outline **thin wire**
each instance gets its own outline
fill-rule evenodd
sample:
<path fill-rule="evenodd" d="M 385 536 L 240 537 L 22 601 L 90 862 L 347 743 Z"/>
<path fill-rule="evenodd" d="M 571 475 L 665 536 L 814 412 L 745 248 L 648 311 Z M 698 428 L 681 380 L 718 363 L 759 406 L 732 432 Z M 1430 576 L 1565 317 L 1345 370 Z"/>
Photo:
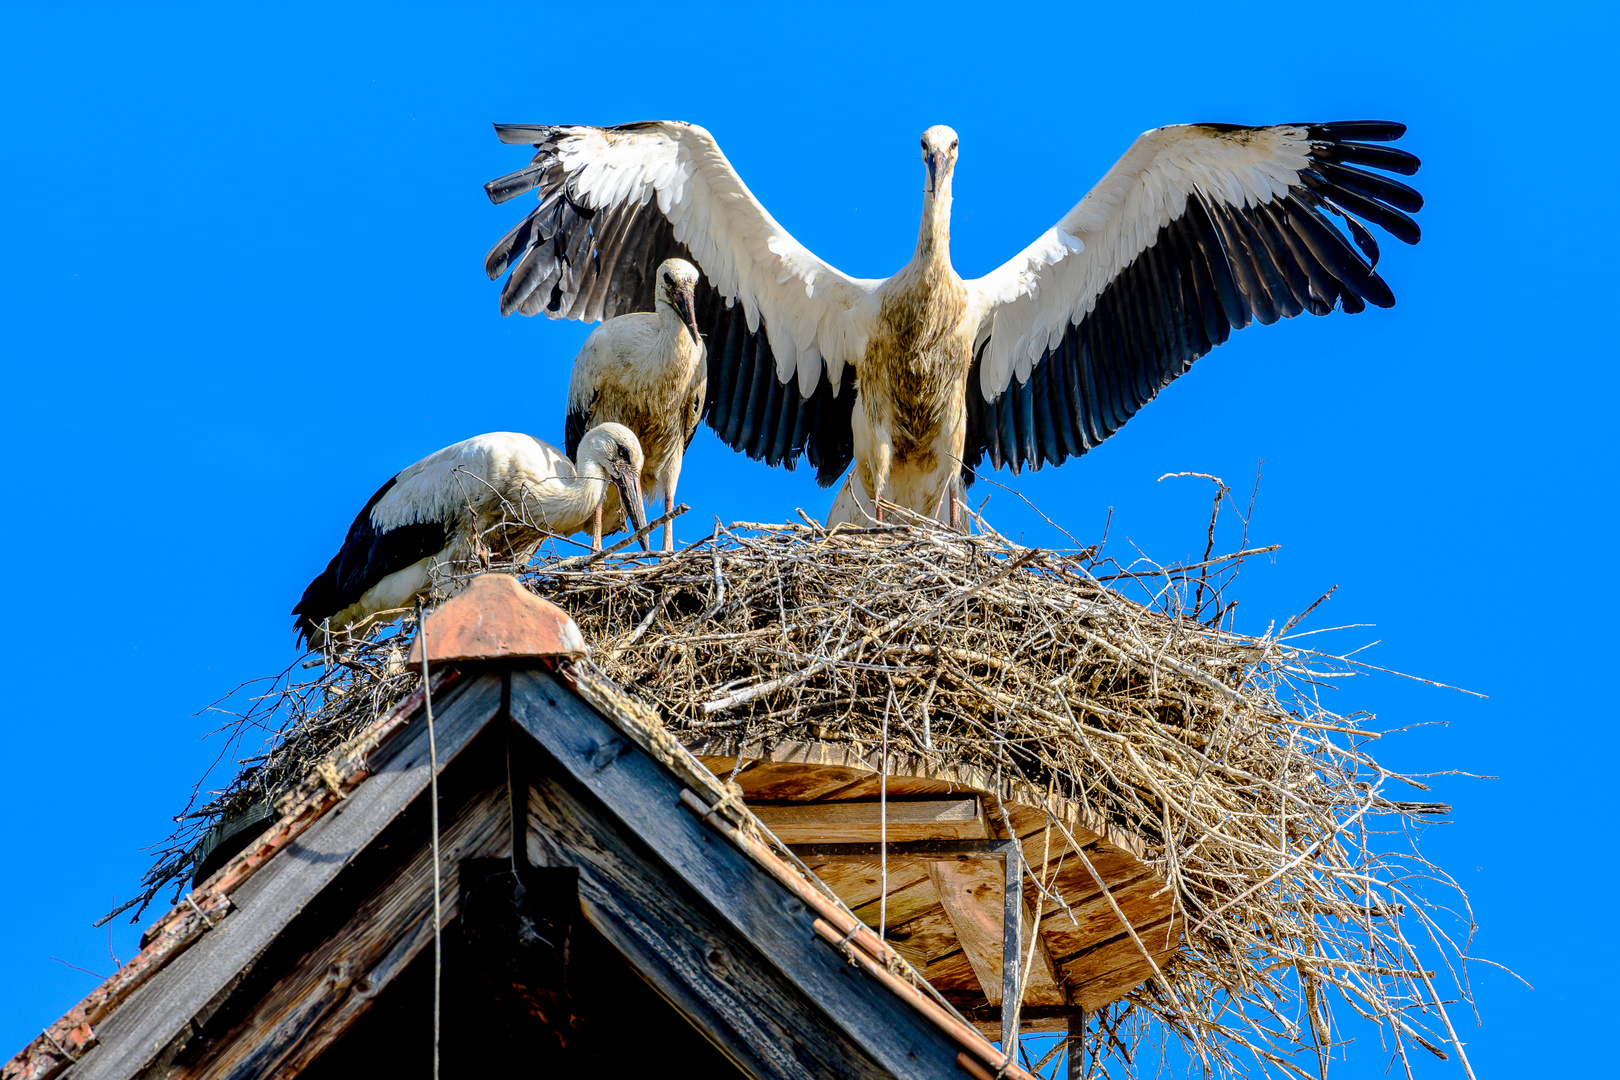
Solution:
<path fill-rule="evenodd" d="M 894 700 L 893 688 L 891 684 L 889 701 L 886 705 L 882 725 L 880 771 L 880 903 L 879 936 L 880 940 L 886 940 L 886 918 L 888 887 L 886 848 L 887 837 L 886 818 L 886 794 L 888 727 L 889 710 Z"/>
<path fill-rule="evenodd" d="M 432 834 L 434 967 L 433 1006 L 433 1079 L 439 1080 L 440 1072 L 441 994 L 442 970 L 442 912 L 440 850 L 436 744 L 431 699 L 427 630 L 420 600 L 417 600 L 418 634 L 422 649 L 422 666 L 423 688 L 430 756 L 430 814 Z"/>

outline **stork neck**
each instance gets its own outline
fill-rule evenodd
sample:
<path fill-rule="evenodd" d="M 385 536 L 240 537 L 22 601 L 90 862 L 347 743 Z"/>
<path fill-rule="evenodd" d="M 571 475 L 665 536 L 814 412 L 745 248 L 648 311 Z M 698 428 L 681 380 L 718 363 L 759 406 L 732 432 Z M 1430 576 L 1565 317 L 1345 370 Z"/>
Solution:
<path fill-rule="evenodd" d="M 655 310 L 658 317 L 658 333 L 661 351 L 660 355 L 673 357 L 680 362 L 688 361 L 693 345 L 691 334 L 680 314 L 672 304 L 661 296 L 655 302 Z"/>
<path fill-rule="evenodd" d="M 605 468 L 596 459 L 582 456 L 576 466 L 576 475 L 566 486 L 569 510 L 581 516 L 591 514 L 602 500 L 611 481 Z"/>
<path fill-rule="evenodd" d="M 912 262 L 918 268 L 926 267 L 950 270 L 950 223 L 951 201 L 949 176 L 941 178 L 937 192 L 925 192 L 917 246 Z"/>

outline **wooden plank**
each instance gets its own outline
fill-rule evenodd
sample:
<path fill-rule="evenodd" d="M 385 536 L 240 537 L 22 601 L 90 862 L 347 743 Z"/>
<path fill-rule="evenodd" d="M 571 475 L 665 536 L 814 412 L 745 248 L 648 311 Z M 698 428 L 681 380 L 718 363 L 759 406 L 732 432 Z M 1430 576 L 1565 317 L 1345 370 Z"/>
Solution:
<path fill-rule="evenodd" d="M 1041 1016 L 1029 1017 L 1020 1013 L 1020 1030 L 1022 1034 L 1047 1034 L 1067 1031 L 1070 1022 L 1067 1017 L 1053 1016 Z M 998 1009 L 988 1010 L 982 1014 L 976 1013 L 969 1014 L 968 1019 L 975 1029 L 987 1038 L 997 1040 L 1001 1037 L 1002 1020 Z"/>
<path fill-rule="evenodd" d="M 254 874 L 231 896 L 236 909 L 156 977 L 136 991 L 96 1030 L 101 1043 L 64 1074 L 76 1080 L 124 1080 L 141 1070 L 235 979 L 250 968 L 280 931 L 429 783 L 426 725 L 414 723 L 384 746 L 390 755 L 366 781 Z M 440 770 L 451 762 L 500 708 L 502 683 L 499 676 L 486 675 L 473 682 L 435 718 Z"/>
<path fill-rule="evenodd" d="M 897 928 L 930 911 L 938 910 L 939 898 L 925 863 L 915 863 L 900 867 L 891 867 L 889 878 L 891 889 L 886 907 L 886 920 L 888 928 Z M 842 880 L 828 871 L 836 871 L 850 864 L 835 863 L 817 873 L 840 897 L 863 922 L 875 928 L 880 918 L 880 906 L 875 879 L 866 888 L 852 888 L 846 878 Z M 861 878 L 861 884 L 867 885 L 867 878 Z"/>
<path fill-rule="evenodd" d="M 1118 933 L 1059 965 L 1063 975 L 1072 986 L 1071 995 L 1075 1004 L 1089 1012 L 1114 1001 L 1151 976 L 1152 970 L 1129 935 L 1121 928 Z M 1137 933 L 1153 955 L 1156 963 L 1163 964 L 1173 955 L 1179 945 L 1180 921 L 1166 918 L 1156 923 L 1136 926 Z"/>
<path fill-rule="evenodd" d="M 165 1080 L 240 1080 L 271 1075 L 295 1076 L 346 1031 L 371 1005 L 379 994 L 432 940 L 432 850 L 425 841 L 399 868 L 353 908 L 353 915 L 292 965 L 230 1030 L 210 1037 L 210 1049 L 186 1057 L 194 1059 L 170 1071 Z M 441 827 L 441 900 L 444 925 L 456 918 L 459 895 L 458 866 L 462 859 L 506 853 L 510 835 L 505 790 L 493 790 L 471 800 Z"/>
<path fill-rule="evenodd" d="M 746 800 L 793 801 L 806 801 L 820 798 L 845 787 L 867 775 L 861 770 L 840 766 L 748 761 L 734 779 L 742 789 Z M 724 778 L 730 775 L 736 763 L 736 758 L 701 757 L 701 761 L 718 777 Z"/>
<path fill-rule="evenodd" d="M 786 844 L 879 842 L 883 816 L 887 818 L 887 839 L 891 842 L 934 839 L 984 839 L 986 833 L 977 798 L 948 797 L 917 800 L 878 802 L 826 802 L 792 805 L 749 805 L 753 812 L 779 840 Z"/>
<path fill-rule="evenodd" d="M 1118 918 L 1104 896 L 1098 890 L 1084 900 L 1071 904 L 1069 912 L 1045 908 L 1042 923 L 1047 942 L 1052 954 L 1061 965 L 1072 957 L 1122 932 Z M 1164 886 L 1160 879 L 1149 875 L 1118 886 L 1110 886 L 1112 895 L 1133 925 L 1151 925 L 1159 922 L 1170 913 L 1169 896 L 1154 896 Z"/>
<path fill-rule="evenodd" d="M 667 973 L 659 989 L 688 987 L 686 1001 L 675 1001 L 686 1012 L 696 992 L 732 999 L 755 975 L 782 989 L 765 998 L 814 1004 L 790 1010 L 781 1019 L 802 1024 L 824 1016 L 825 1045 L 846 1056 L 852 1046 L 863 1050 L 827 1069 L 798 1063 L 808 1046 L 752 1040 L 754 1055 L 774 1054 L 782 1076 L 855 1075 L 859 1062 L 870 1061 L 869 1076 L 884 1071 L 897 1077 L 959 1078 L 954 1037 L 919 1012 L 901 1005 L 887 985 L 850 966 L 844 956 L 819 940 L 810 907 L 744 853 L 679 805 L 683 787 L 674 775 L 541 669 L 513 672 L 509 710 L 516 721 L 537 740 L 595 805 L 584 804 L 556 782 L 535 787 L 546 799 L 530 812 L 545 816 L 547 831 L 530 831 L 530 858 L 542 864 L 553 858 L 581 867 L 581 888 L 596 926 L 622 951 L 645 956 L 643 971 Z M 695 941 L 669 929 L 669 920 L 689 926 L 699 919 L 718 932 L 721 945 L 694 957 Z M 541 847 L 550 831 L 568 824 L 577 837 L 569 847 Z M 730 1025 L 757 1021 L 734 1010 L 722 1017 Z M 675 903 L 682 893 L 698 895 L 704 904 Z M 649 915 L 625 908 L 633 896 Z"/>
<path fill-rule="evenodd" d="M 957 1006 L 983 1004 L 984 997 L 976 975 L 964 952 L 959 949 L 931 960 L 922 971 L 928 982 Z"/>
<path fill-rule="evenodd" d="M 888 939 L 899 941 L 921 956 L 925 964 L 952 953 L 960 951 L 962 947 L 954 925 L 938 902 L 938 895 L 929 881 L 929 890 L 936 900 L 927 910 L 903 923 L 890 924 Z"/>
<path fill-rule="evenodd" d="M 1000 1006 L 1002 999 L 1005 871 L 1000 861 L 964 860 L 929 864 L 929 871 L 945 912 L 990 1004 Z M 1037 944 L 1029 972 L 1023 976 L 1025 1003 L 1060 1006 L 1066 1000 L 1044 940 Z M 1020 957 L 1028 957 L 1031 937 L 1036 931 L 1027 903 L 1022 900 L 1024 912 Z"/>

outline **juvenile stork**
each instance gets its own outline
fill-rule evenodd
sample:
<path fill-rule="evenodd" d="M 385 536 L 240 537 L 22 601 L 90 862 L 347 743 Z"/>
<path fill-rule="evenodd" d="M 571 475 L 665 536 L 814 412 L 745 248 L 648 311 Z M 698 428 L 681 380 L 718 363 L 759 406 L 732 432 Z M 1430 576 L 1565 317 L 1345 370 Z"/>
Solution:
<path fill-rule="evenodd" d="M 296 631 L 307 648 L 320 648 L 341 631 L 359 630 L 378 615 L 406 608 L 429 589 L 434 573 L 487 562 L 494 556 L 525 559 L 549 533 L 568 535 L 586 528 L 610 488 L 620 492 L 638 531 L 645 526 L 640 489 L 643 455 L 635 435 L 624 426 L 608 423 L 592 428 L 581 440 L 575 464 L 554 447 L 525 434 L 502 432 L 485 434 L 448 446 L 401 471 L 378 490 L 356 517 L 338 553 L 307 588 L 294 610 Z"/>
<path fill-rule="evenodd" d="M 807 456 L 825 487 L 855 464 L 831 521 L 881 515 L 874 494 L 916 513 L 956 518 L 957 490 L 988 454 L 993 467 L 1038 468 L 1093 449 L 1236 328 L 1298 315 L 1393 305 L 1393 293 L 1374 270 L 1379 250 L 1363 218 L 1407 243 L 1417 243 L 1420 194 L 1384 173 L 1413 174 L 1419 159 L 1387 145 L 1406 131 L 1398 122 L 1351 121 L 1258 127 L 1198 123 L 1153 129 L 1139 137 L 1089 194 L 1017 256 L 982 278 L 965 282 L 951 266 L 949 228 L 958 140 L 952 129 L 936 125 L 921 136 L 926 176 L 916 249 L 901 271 L 883 280 L 848 277 L 798 244 L 753 197 L 706 130 L 680 122 L 649 122 L 616 127 L 496 125 L 502 141 L 537 147 L 528 167 L 485 185 L 495 203 L 536 189 L 540 205 L 495 245 L 485 262 L 492 280 L 507 272 L 500 310 L 594 320 L 650 306 L 656 265 L 678 255 L 702 270 L 695 322 L 708 344 L 707 419 L 725 443 L 776 466 Z"/>
<path fill-rule="evenodd" d="M 664 261 L 655 272 L 655 311 L 622 315 L 606 320 L 590 334 L 575 361 L 570 383 L 565 430 L 566 449 L 573 456 L 585 431 L 606 421 L 621 424 L 636 434 L 645 456 L 640 487 L 651 501 L 662 497 L 666 515 L 673 507 L 684 453 L 700 422 L 706 384 L 703 345 L 695 319 L 695 291 L 700 275 L 688 261 L 676 258 Z M 599 544 L 604 518 L 614 530 L 624 519 L 617 491 L 611 489 L 596 513 L 595 540 Z M 663 528 L 663 551 L 674 551 L 672 520 Z"/>

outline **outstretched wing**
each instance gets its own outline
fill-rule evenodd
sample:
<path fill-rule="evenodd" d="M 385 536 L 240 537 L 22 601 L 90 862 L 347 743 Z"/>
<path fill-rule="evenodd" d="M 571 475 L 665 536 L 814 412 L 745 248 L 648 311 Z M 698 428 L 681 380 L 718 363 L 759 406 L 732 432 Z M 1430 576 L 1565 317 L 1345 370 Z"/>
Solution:
<path fill-rule="evenodd" d="M 540 205 L 493 247 L 485 261 L 491 280 L 510 272 L 502 289 L 501 311 L 590 320 L 652 309 L 655 269 L 666 257 L 685 257 L 702 271 L 697 316 L 708 347 L 708 388 L 704 408 L 710 424 L 727 444 L 758 459 L 792 468 L 801 454 L 808 456 L 824 486 L 836 480 L 852 458 L 853 361 L 864 352 L 877 281 L 850 278 L 813 255 L 789 235 L 754 198 L 706 130 L 683 122 L 646 122 L 615 127 L 496 125 L 501 141 L 537 147 L 529 166 L 485 185 L 496 204 L 533 190 Z"/>
<path fill-rule="evenodd" d="M 1423 205 L 1416 190 L 1373 169 L 1409 175 L 1420 167 L 1416 156 L 1382 144 L 1399 138 L 1406 128 L 1391 122 L 1353 121 L 1261 127 L 1203 124 L 1160 128 L 1143 134 L 1088 195 L 1030 247 L 986 277 L 970 284 L 983 308 L 970 376 L 965 478 L 987 453 L 994 467 L 1035 468 L 1087 452 L 1119 429 L 1137 410 L 1237 328 L 1299 315 L 1393 306 L 1393 293 L 1375 271 L 1378 246 L 1358 217 L 1378 225 L 1403 242 L 1417 243 L 1420 229 L 1408 215 Z"/>

